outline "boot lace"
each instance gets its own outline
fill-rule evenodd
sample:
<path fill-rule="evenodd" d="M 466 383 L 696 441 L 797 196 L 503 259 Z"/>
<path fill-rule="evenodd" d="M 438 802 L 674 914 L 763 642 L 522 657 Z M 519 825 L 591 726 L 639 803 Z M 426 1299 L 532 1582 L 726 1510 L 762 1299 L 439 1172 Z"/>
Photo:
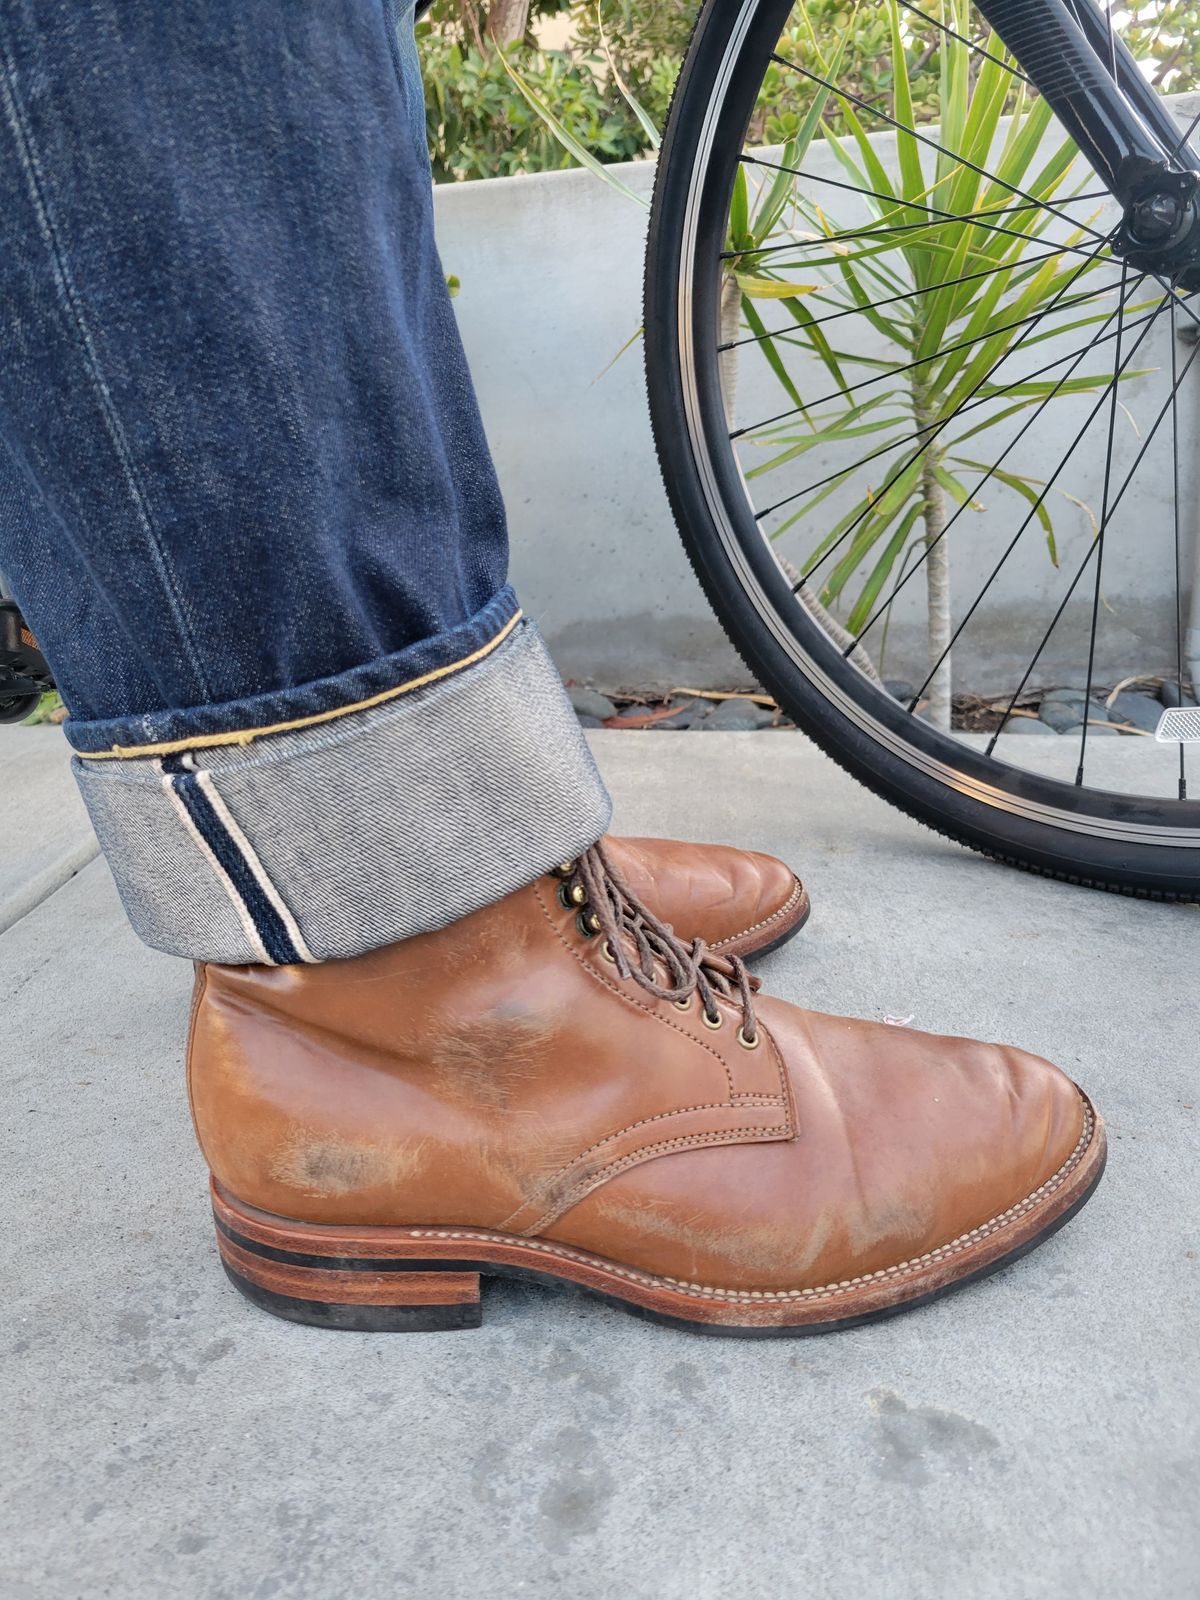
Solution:
<path fill-rule="evenodd" d="M 760 1036 L 752 998 L 761 986 L 739 957 L 717 955 L 699 937 L 687 944 L 636 897 L 611 860 L 602 843 L 596 843 L 576 859 L 556 867 L 561 901 L 577 913 L 577 925 L 586 937 L 603 936 L 605 952 L 623 978 L 632 980 L 649 995 L 686 1008 L 693 994 L 699 995 L 704 1020 L 710 1028 L 721 1027 L 724 1019 L 716 1003 L 718 997 L 741 1008 L 742 1018 L 737 1040 L 748 1049 L 757 1048 Z"/>

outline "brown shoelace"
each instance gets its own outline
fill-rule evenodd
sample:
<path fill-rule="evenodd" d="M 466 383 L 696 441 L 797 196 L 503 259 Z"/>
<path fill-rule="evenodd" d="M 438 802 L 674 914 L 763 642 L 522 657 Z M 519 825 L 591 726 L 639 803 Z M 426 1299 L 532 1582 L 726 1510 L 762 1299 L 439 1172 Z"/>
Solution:
<path fill-rule="evenodd" d="M 565 902 L 577 908 L 580 925 L 589 935 L 602 935 L 619 974 L 656 998 L 683 1004 L 697 993 L 709 1024 L 717 1027 L 723 1019 L 716 1003 L 718 997 L 740 1006 L 742 1013 L 741 1042 L 752 1049 L 760 1038 L 752 998 L 761 985 L 738 956 L 717 956 L 699 937 L 687 945 L 635 896 L 609 858 L 602 843 L 596 843 L 576 860 L 557 869 Z"/>

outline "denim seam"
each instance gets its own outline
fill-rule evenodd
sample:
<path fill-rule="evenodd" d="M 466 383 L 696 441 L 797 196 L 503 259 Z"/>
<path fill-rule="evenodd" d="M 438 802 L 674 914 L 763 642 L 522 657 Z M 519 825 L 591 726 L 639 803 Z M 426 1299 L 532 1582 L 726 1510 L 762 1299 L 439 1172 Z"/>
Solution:
<path fill-rule="evenodd" d="M 186 828 L 220 878 L 261 963 L 272 965 L 311 963 L 316 960 L 307 947 L 296 922 L 262 864 L 260 858 L 222 800 L 210 772 L 197 770 L 189 757 L 174 757 L 156 764 L 162 775 L 162 784 Z"/>
<path fill-rule="evenodd" d="M 404 76 L 399 56 L 399 43 L 398 39 L 399 21 L 397 0 L 380 0 L 380 10 L 387 40 L 390 57 L 399 92 L 404 96 L 405 90 Z"/>
<path fill-rule="evenodd" d="M 21 100 L 14 61 L 0 38 L 0 92 L 34 213 L 51 261 L 59 305 L 78 346 L 104 426 L 128 488 L 190 666 L 202 698 L 211 698 L 211 691 L 194 642 L 191 625 L 168 556 L 156 532 L 145 493 L 140 482 L 131 451 L 109 389 L 101 371 L 98 355 L 83 309 L 81 294 L 72 276 L 54 218 L 31 127 Z"/>

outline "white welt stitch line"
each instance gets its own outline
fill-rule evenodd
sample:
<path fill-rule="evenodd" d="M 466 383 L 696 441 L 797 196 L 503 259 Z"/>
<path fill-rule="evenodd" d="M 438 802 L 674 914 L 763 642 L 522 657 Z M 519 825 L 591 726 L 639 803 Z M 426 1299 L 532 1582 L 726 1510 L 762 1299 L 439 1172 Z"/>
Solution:
<path fill-rule="evenodd" d="M 219 861 L 195 826 L 193 820 L 174 787 L 172 776 L 164 771 L 161 760 L 154 763 L 161 774 L 161 784 L 189 835 L 197 846 L 224 888 L 235 910 L 258 961 L 267 965 L 275 965 L 267 952 L 255 923 L 239 894 Z"/>
<path fill-rule="evenodd" d="M 689 1295 L 734 1302 L 807 1300 L 848 1294 L 861 1286 L 913 1275 L 923 1267 L 947 1259 L 984 1240 L 1006 1224 L 1019 1218 L 1063 1185 L 1090 1146 L 1095 1130 L 1094 1116 L 1085 1101 L 1083 1132 L 1076 1146 L 1061 1168 L 1028 1196 L 994 1218 L 963 1235 L 916 1258 L 854 1278 L 812 1288 L 775 1291 L 725 1289 L 644 1273 L 576 1250 L 571 1247 L 488 1230 L 406 1229 L 407 1236 L 414 1239 L 472 1240 L 535 1250 L 551 1256 L 558 1256 L 655 1289 L 665 1284 Z"/>
<path fill-rule="evenodd" d="M 229 811 L 213 782 L 211 773 L 206 770 L 196 770 L 197 780 L 217 815 L 236 845 L 264 893 L 280 917 L 302 962 L 314 964 L 316 959 L 308 949 L 293 915 L 280 896 L 252 846 Z"/>
<path fill-rule="evenodd" d="M 803 884 L 797 878 L 792 893 L 786 902 L 774 913 L 757 923 L 723 939 L 710 947 L 714 950 L 718 950 L 723 946 L 738 941 L 778 920 L 794 908 L 803 893 Z"/>

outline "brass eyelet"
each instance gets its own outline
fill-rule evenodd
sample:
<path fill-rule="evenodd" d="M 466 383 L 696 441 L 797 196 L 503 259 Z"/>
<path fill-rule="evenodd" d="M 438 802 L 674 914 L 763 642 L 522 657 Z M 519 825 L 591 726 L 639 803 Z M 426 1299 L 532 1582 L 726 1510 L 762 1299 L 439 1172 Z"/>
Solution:
<path fill-rule="evenodd" d="M 552 869 L 553 875 L 563 878 L 569 877 L 575 870 L 577 863 L 573 860 L 562 862 Z"/>
<path fill-rule="evenodd" d="M 745 1050 L 754 1050 L 759 1047 L 761 1040 L 761 1035 L 757 1030 L 752 1038 L 747 1038 L 744 1027 L 744 1025 L 737 1030 L 737 1041 Z"/>
<path fill-rule="evenodd" d="M 724 1023 L 724 1018 L 719 1011 L 716 1014 L 715 1018 L 711 1017 L 705 1009 L 702 1013 L 702 1020 L 705 1026 L 715 1031 L 721 1028 Z"/>
<path fill-rule="evenodd" d="M 571 901 L 568 897 L 566 883 L 560 882 L 557 891 L 557 897 L 560 904 L 566 909 L 574 909 Z"/>
<path fill-rule="evenodd" d="M 600 952 L 603 959 L 613 964 L 616 964 L 616 956 L 609 941 L 606 938 L 602 943 Z"/>
<path fill-rule="evenodd" d="M 599 919 L 594 912 L 579 912 L 576 918 L 576 925 L 580 933 L 586 938 L 591 938 L 600 932 L 601 926 Z"/>
<path fill-rule="evenodd" d="M 570 901 L 577 907 L 582 905 L 585 901 L 587 897 L 586 891 L 581 884 L 575 883 L 570 887 L 569 894 Z"/>
<path fill-rule="evenodd" d="M 692 997 L 690 995 L 681 999 L 677 999 L 672 1002 L 675 1008 L 685 1012 L 691 1010 L 691 1001 Z"/>

